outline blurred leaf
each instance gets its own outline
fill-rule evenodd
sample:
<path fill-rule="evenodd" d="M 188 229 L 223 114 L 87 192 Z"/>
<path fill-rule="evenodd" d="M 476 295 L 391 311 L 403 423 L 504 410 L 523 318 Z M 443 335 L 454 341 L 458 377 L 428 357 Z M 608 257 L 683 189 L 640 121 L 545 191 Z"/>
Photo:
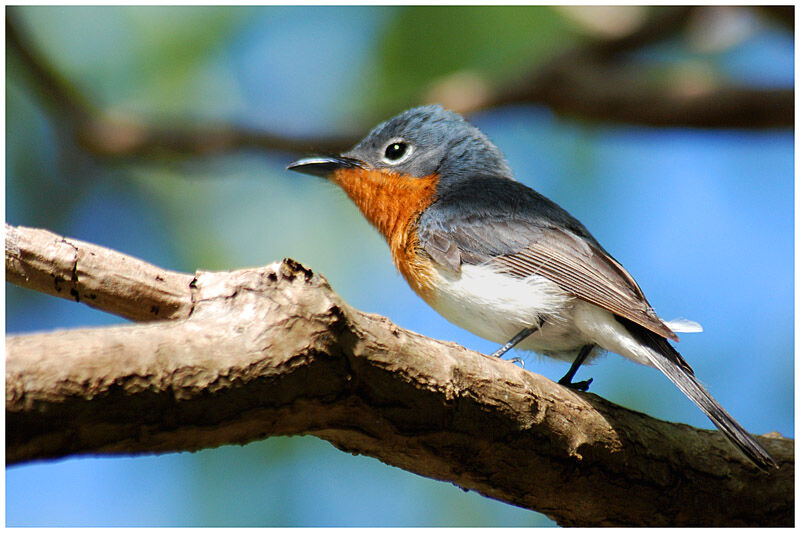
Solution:
<path fill-rule="evenodd" d="M 172 111 L 186 107 L 187 103 L 201 109 L 203 103 L 190 96 L 198 90 L 194 80 L 200 69 L 213 60 L 214 56 L 224 48 L 227 40 L 252 13 L 252 8 L 236 7 L 158 6 L 128 7 L 124 12 L 137 39 L 134 59 L 141 77 L 143 93 L 137 95 L 137 101 L 146 102 L 151 106 L 154 101 Z"/>
<path fill-rule="evenodd" d="M 123 105 L 131 100 L 151 113 L 186 112 L 192 102 L 191 97 L 195 73 L 212 58 L 214 51 L 223 47 L 225 40 L 250 13 L 249 8 L 199 7 L 36 6 L 17 8 L 34 44 L 56 69 L 87 93 L 90 99 L 103 107 Z"/>
<path fill-rule="evenodd" d="M 533 69 L 577 41 L 579 37 L 574 31 L 574 26 L 559 12 L 548 7 L 424 6 L 400 9 L 386 29 L 379 50 L 378 66 L 373 79 L 367 82 L 376 85 L 371 91 L 376 110 L 396 109 L 417 103 L 421 91 L 437 78 L 463 70 L 475 70 L 497 83 Z"/>

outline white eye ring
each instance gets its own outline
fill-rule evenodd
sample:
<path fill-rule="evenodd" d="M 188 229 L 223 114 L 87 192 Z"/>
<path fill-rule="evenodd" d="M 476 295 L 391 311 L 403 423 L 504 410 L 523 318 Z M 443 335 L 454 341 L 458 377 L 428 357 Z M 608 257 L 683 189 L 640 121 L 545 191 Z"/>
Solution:
<path fill-rule="evenodd" d="M 414 151 L 413 146 L 402 138 L 396 138 L 389 141 L 385 146 L 383 150 L 383 156 L 381 157 L 381 161 L 389 165 L 397 165 L 407 160 Z"/>

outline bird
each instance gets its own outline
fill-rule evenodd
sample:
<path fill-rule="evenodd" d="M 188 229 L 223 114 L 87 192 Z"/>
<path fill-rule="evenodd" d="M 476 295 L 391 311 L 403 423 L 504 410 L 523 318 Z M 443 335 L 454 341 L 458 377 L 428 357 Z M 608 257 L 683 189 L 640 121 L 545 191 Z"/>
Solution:
<path fill-rule="evenodd" d="M 374 127 L 355 147 L 338 155 L 305 157 L 288 165 L 287 169 L 324 178 L 339 186 L 388 243 L 395 266 L 416 294 L 447 320 L 483 338 L 503 345 L 491 355 L 500 357 L 514 347 L 572 363 L 559 384 L 585 392 L 592 380 L 572 381 L 581 365 L 611 351 L 635 362 L 658 369 L 691 400 L 744 455 L 763 471 L 779 467 L 769 453 L 728 414 L 695 377 L 692 367 L 668 341 L 679 341 L 676 332 L 699 330 L 699 325 L 689 321 L 665 322 L 655 312 L 635 280 L 576 218 L 552 201 L 516 179 L 503 153 L 477 128 L 460 115 L 437 104 L 411 108 Z"/>

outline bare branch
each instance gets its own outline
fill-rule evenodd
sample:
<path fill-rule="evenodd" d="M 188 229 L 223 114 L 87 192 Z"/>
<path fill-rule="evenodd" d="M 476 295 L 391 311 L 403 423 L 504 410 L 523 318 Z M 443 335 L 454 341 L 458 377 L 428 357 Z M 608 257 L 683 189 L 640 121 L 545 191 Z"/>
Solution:
<path fill-rule="evenodd" d="M 15 284 L 51 295 L 84 303 L 92 307 L 136 321 L 146 321 L 189 317 L 192 306 L 191 287 L 193 276 L 161 269 L 145 262 L 99 246 L 73 239 L 68 239 L 42 229 L 16 227 L 6 224 L 6 279 Z"/>
<path fill-rule="evenodd" d="M 448 96 L 436 91 L 438 103 L 462 113 L 511 104 L 532 103 L 545 105 L 560 113 L 587 119 L 655 126 L 685 126 L 709 128 L 785 128 L 794 126 L 794 91 L 726 86 L 715 87 L 700 94 L 675 92 L 668 87 L 655 87 L 645 83 L 642 69 L 635 66 L 622 68 L 617 60 L 621 55 L 677 33 L 683 28 L 694 8 L 681 6 L 656 8 L 653 16 L 632 34 L 612 40 L 594 41 L 558 57 L 543 68 L 496 90 L 479 91 L 476 97 L 464 98 L 470 87 L 450 88 Z M 59 72 L 23 33 L 15 8 L 8 8 L 6 22 L 7 43 L 29 72 L 33 86 L 48 109 L 71 133 L 86 150 L 98 156 L 115 158 L 142 157 L 157 155 L 212 155 L 243 149 L 253 149 L 308 153 L 339 153 L 354 144 L 369 124 L 353 124 L 351 132 L 330 136 L 296 138 L 233 124 L 200 122 L 186 123 L 162 119 L 157 123 L 134 117 L 116 117 L 107 115 Z M 771 10 L 785 17 L 788 10 Z"/>
<path fill-rule="evenodd" d="M 794 89 L 757 89 L 738 87 L 701 88 L 697 90 L 684 90 L 679 84 L 674 87 L 656 87 L 641 80 L 635 69 L 618 67 L 600 67 L 595 62 L 574 56 L 567 65 L 556 61 L 550 68 L 539 71 L 531 81 L 518 84 L 503 93 L 498 93 L 493 101 L 484 103 L 485 106 L 499 106 L 522 102 L 542 102 L 561 114 L 603 121 L 628 123 L 664 127 L 733 128 L 781 128 L 794 126 Z"/>
<path fill-rule="evenodd" d="M 203 122 L 176 124 L 172 126 L 156 126 L 132 117 L 95 116 L 79 131 L 79 140 L 83 147 L 96 155 L 107 157 L 144 157 L 158 155 L 205 156 L 246 149 L 269 150 L 303 153 L 329 154 L 343 152 L 358 140 L 357 134 L 314 137 L 289 137 L 232 124 Z"/>
<path fill-rule="evenodd" d="M 454 100 L 451 107 L 465 113 L 481 109 L 521 103 L 536 103 L 546 105 L 558 113 L 584 119 L 662 127 L 732 128 L 781 128 L 794 127 L 794 89 L 762 89 L 723 84 L 707 86 L 707 82 L 696 82 L 694 87 L 685 88 L 686 80 L 656 81 L 648 80 L 647 69 L 638 64 L 627 65 L 624 54 L 673 36 L 683 29 L 696 8 L 683 6 L 661 8 L 637 30 L 629 35 L 604 41 L 594 41 L 559 55 L 544 66 L 502 87 L 493 90 L 486 88 L 478 98 Z M 459 94 L 458 87 L 453 87 L 450 94 Z M 465 101 L 469 107 L 458 106 L 461 100 Z"/>
<path fill-rule="evenodd" d="M 41 101 L 53 112 L 61 113 L 68 119 L 79 121 L 93 112 L 90 102 L 77 88 L 72 86 L 44 57 L 26 38 L 20 28 L 16 8 L 6 7 L 6 43 L 8 48 L 16 53 L 26 67 L 29 74 L 34 82 L 32 85 L 39 95 Z"/>
<path fill-rule="evenodd" d="M 134 157 L 161 154 L 196 155 L 212 155 L 242 149 L 260 149 L 296 152 L 338 153 L 353 145 L 363 131 L 359 129 L 350 134 L 316 137 L 288 137 L 262 130 L 257 130 L 233 124 L 200 122 L 170 126 L 168 120 L 161 120 L 158 125 L 135 117 L 110 116 L 91 103 L 91 99 L 60 73 L 26 36 L 16 8 L 6 9 L 6 39 L 8 48 L 17 55 L 28 72 L 34 88 L 50 113 L 72 131 L 77 141 L 87 150 L 95 155 L 107 157 Z"/>
<path fill-rule="evenodd" d="M 780 464 L 780 470 L 764 474 L 737 453 L 719 433 L 666 422 L 614 405 L 592 394 L 575 392 L 509 363 L 401 329 L 387 319 L 357 311 L 342 301 L 322 277 L 289 259 L 266 267 L 182 277 L 193 280 L 193 309 L 188 318 L 120 327 L 56 332 L 8 339 L 6 366 L 7 463 L 77 454 L 158 453 L 248 442 L 274 435 L 313 434 L 348 452 L 365 454 L 421 475 L 450 482 L 500 500 L 544 513 L 565 525 L 793 525 L 793 440 L 776 437 L 758 438 Z M 107 264 L 122 265 L 136 260 L 105 251 Z M 36 288 L 38 276 L 13 276 L 10 280 Z M 29 254 L 39 258 L 63 256 L 43 250 Z M 160 286 L 152 276 L 142 276 L 142 285 Z M 65 271 L 68 267 L 55 265 L 40 271 Z M 6 266 L 16 272 L 16 254 Z M 36 230 L 15 228 L 21 234 Z M 52 233 L 42 243 L 54 242 Z"/>
<path fill-rule="evenodd" d="M 786 29 L 794 33 L 794 23 L 795 13 L 794 15 L 795 6 L 790 4 L 791 5 L 760 5 L 755 8 L 765 13 L 769 17 L 781 24 Z"/>

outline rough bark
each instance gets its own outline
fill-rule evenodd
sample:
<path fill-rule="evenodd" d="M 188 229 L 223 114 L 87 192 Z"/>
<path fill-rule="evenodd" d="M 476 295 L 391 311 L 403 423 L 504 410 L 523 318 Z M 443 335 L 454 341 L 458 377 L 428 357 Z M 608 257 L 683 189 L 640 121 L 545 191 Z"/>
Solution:
<path fill-rule="evenodd" d="M 141 285 L 138 293 L 179 303 L 173 320 L 106 328 L 62 331 L 7 339 L 6 378 L 7 463 L 84 454 L 158 453 L 248 442 L 274 435 L 313 434 L 348 452 L 364 454 L 427 477 L 447 481 L 508 503 L 543 512 L 563 525 L 793 525 L 794 498 L 793 440 L 770 436 L 758 438 L 778 462 L 781 469 L 765 474 L 747 462 L 719 433 L 661 421 L 615 405 L 595 395 L 572 391 L 512 364 L 401 329 L 385 318 L 356 311 L 340 299 L 323 278 L 291 260 L 258 268 L 191 276 L 164 272 L 161 278 L 174 280 L 174 288 L 163 292 L 155 267 L 105 249 L 100 262 L 97 247 L 38 230 L 7 227 L 7 274 L 10 281 L 68 298 L 70 292 L 46 289 L 70 273 L 71 287 L 91 287 L 99 296 L 80 300 L 133 318 L 133 314 L 108 294 L 128 285 Z M 121 285 L 93 282 L 114 277 L 104 266 L 132 265 L 145 274 Z M 75 252 L 71 261 L 57 260 L 65 246 Z M 89 275 L 85 258 L 95 271 Z M 140 320 L 153 318 L 143 311 Z"/>
<path fill-rule="evenodd" d="M 18 228 L 5 224 L 6 279 L 12 283 L 44 293 L 80 302 L 134 321 L 144 321 L 185 318 L 191 310 L 191 275 L 164 270 L 145 262 L 100 246 L 73 239 L 67 239 L 42 229 Z"/>

